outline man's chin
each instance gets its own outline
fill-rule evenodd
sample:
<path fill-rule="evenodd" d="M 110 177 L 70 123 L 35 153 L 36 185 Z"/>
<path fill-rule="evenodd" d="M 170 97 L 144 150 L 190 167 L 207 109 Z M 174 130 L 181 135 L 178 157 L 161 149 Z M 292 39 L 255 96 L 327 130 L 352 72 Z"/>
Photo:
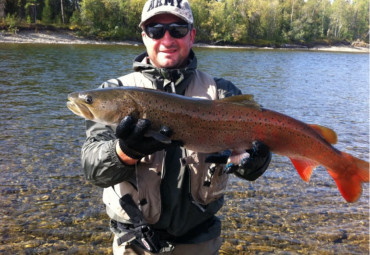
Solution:
<path fill-rule="evenodd" d="M 159 61 L 159 63 L 158 63 L 160 68 L 165 68 L 169 69 L 178 68 L 179 64 L 178 61 L 168 60 L 164 60 L 166 61 Z"/>

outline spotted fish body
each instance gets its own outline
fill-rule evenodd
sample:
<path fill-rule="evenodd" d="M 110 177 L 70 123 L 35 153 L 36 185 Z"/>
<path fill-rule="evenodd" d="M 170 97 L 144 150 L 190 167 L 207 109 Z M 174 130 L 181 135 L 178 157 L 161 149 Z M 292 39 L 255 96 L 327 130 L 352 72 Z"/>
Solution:
<path fill-rule="evenodd" d="M 369 182 L 369 163 L 334 148 L 331 144 L 336 143 L 337 138 L 335 132 L 328 128 L 317 125 L 309 125 L 283 114 L 262 108 L 255 102 L 250 95 L 243 95 L 217 100 L 196 99 L 152 90 L 130 87 L 119 87 L 71 93 L 68 97 L 67 107 L 76 114 L 88 119 L 98 122 L 112 125 L 117 124 L 128 114 L 139 118 L 145 118 L 151 121 L 153 130 L 159 130 L 161 125 L 166 125 L 173 130 L 172 140 L 181 140 L 186 148 L 198 152 L 211 153 L 230 149 L 238 153 L 250 148 L 252 141 L 259 140 L 266 144 L 272 152 L 289 157 L 300 175 L 305 181 L 309 181 L 313 169 L 319 165 L 323 165 L 336 182 L 341 193 L 348 202 L 355 202 L 359 197 L 362 190 L 362 182 Z"/>

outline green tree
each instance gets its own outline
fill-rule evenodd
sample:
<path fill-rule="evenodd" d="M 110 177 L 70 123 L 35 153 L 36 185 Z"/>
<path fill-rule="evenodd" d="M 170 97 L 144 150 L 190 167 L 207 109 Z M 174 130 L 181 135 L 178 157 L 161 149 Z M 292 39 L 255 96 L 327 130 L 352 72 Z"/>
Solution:
<path fill-rule="evenodd" d="M 141 16 L 142 10 L 145 0 L 128 0 L 124 1 L 118 0 L 84 0 L 81 5 L 81 21 L 90 32 L 91 34 L 114 38 L 129 39 L 140 39 L 140 30 L 138 26 Z"/>
<path fill-rule="evenodd" d="M 81 7 L 81 14 L 82 22 L 87 26 L 93 27 L 99 31 L 104 30 L 108 30 L 112 28 L 112 26 L 116 25 L 119 20 L 122 19 L 122 15 L 119 11 L 119 6 L 120 4 L 118 0 L 83 0 Z"/>
<path fill-rule="evenodd" d="M 0 0 L 0 22 L 3 22 L 6 16 L 5 11 L 5 5 L 6 1 L 4 0 Z"/>
<path fill-rule="evenodd" d="M 261 21 L 262 11 L 264 7 L 265 2 L 262 2 L 258 0 L 253 0 L 246 2 L 245 11 L 246 9 L 248 20 L 249 25 L 248 28 L 248 37 L 253 40 L 259 39 L 263 39 L 263 33 L 264 33 L 261 25 Z"/>
<path fill-rule="evenodd" d="M 210 14 L 210 8 L 209 10 L 210 1 L 204 0 L 192 0 L 190 3 L 192 7 L 193 14 L 194 20 L 194 25 L 197 31 L 197 35 L 196 37 L 197 41 L 205 42 L 209 42 L 210 41 L 211 33 L 211 28 L 209 20 Z"/>
<path fill-rule="evenodd" d="M 282 18 L 280 14 L 282 13 L 282 8 L 280 4 L 279 5 L 279 0 L 272 0 L 270 1 L 265 1 L 265 2 L 262 9 L 261 7 L 261 16 L 260 18 L 261 28 L 263 32 L 263 38 L 269 40 L 275 41 L 279 41 L 281 40 L 281 36 Z"/>
<path fill-rule="evenodd" d="M 301 9 L 300 13 L 301 15 L 292 23 L 294 24 L 292 28 L 293 29 L 292 38 L 295 40 L 309 42 L 322 37 L 325 30 L 322 26 L 326 26 L 324 22 L 326 16 L 322 17 L 326 13 L 319 10 L 324 10 L 327 3 L 327 1 L 317 0 L 307 0 Z"/>
<path fill-rule="evenodd" d="M 334 0 L 332 4 L 332 12 L 330 18 L 330 22 L 328 35 L 336 39 L 347 39 L 349 35 L 349 19 L 348 19 L 352 11 L 352 9 L 349 1 L 345 0 Z"/>
<path fill-rule="evenodd" d="M 234 43 L 246 43 L 248 38 L 248 21 L 245 8 L 244 8 L 242 0 L 225 0 L 225 9 L 224 13 L 225 17 L 225 40 Z"/>
<path fill-rule="evenodd" d="M 125 1 L 121 1 L 120 8 L 120 12 L 124 13 L 123 14 L 123 25 L 120 27 L 117 36 L 129 39 L 141 40 L 141 30 L 138 26 L 140 22 L 142 10 L 146 0 L 127 0 Z"/>
<path fill-rule="evenodd" d="M 352 30 L 353 38 L 354 39 L 360 39 L 364 40 L 369 41 L 369 28 L 370 30 L 369 23 L 369 1 L 367 0 L 356 0 L 352 2 L 353 6 L 353 16 L 351 25 L 350 29 Z"/>
<path fill-rule="evenodd" d="M 27 0 L 25 7 L 27 9 L 29 21 L 33 23 L 36 23 L 37 17 L 37 7 L 38 5 L 37 0 Z"/>
<path fill-rule="evenodd" d="M 360 39 L 369 41 L 369 7 L 368 0 L 189 0 L 192 6 L 195 27 L 197 31 L 197 41 L 209 43 L 230 43 L 234 44 L 259 43 L 268 44 L 278 42 L 308 42 L 318 40 L 334 39 L 339 40 L 350 40 Z M 45 23 L 61 23 L 79 25 L 89 34 L 107 38 L 140 40 L 140 29 L 138 25 L 145 0 L 0 0 L 0 20 L 5 15 L 20 23 L 27 17 L 30 21 L 35 22 L 40 19 Z"/>
<path fill-rule="evenodd" d="M 50 1 L 49 0 L 45 0 L 45 4 L 42 11 L 42 21 L 48 24 L 49 23 L 51 23 L 52 19 L 52 13 L 50 5 Z"/>

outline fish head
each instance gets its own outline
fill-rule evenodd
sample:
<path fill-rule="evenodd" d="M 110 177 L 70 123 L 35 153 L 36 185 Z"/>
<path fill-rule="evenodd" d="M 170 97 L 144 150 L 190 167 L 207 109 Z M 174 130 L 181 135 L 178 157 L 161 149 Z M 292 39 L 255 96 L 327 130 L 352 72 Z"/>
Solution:
<path fill-rule="evenodd" d="M 106 89 L 100 89 L 70 93 L 68 96 L 67 106 L 73 113 L 86 119 L 101 123 L 110 125 L 117 124 L 126 116 L 132 114 L 135 110 L 135 104 L 131 96 L 127 92 L 123 90 L 117 92 L 123 92 L 119 93 L 108 88 Z"/>

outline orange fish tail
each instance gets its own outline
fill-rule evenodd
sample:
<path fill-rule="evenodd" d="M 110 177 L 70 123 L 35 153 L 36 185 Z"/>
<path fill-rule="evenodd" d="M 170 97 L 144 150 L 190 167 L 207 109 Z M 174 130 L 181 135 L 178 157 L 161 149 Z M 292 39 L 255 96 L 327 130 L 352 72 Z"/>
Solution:
<path fill-rule="evenodd" d="M 340 172 L 329 169 L 328 170 L 329 173 L 335 181 L 337 185 L 340 192 L 347 202 L 354 202 L 358 200 L 362 192 L 362 182 L 369 182 L 369 162 L 359 159 L 345 152 L 341 152 L 343 159 L 343 165 L 347 167 Z"/>

